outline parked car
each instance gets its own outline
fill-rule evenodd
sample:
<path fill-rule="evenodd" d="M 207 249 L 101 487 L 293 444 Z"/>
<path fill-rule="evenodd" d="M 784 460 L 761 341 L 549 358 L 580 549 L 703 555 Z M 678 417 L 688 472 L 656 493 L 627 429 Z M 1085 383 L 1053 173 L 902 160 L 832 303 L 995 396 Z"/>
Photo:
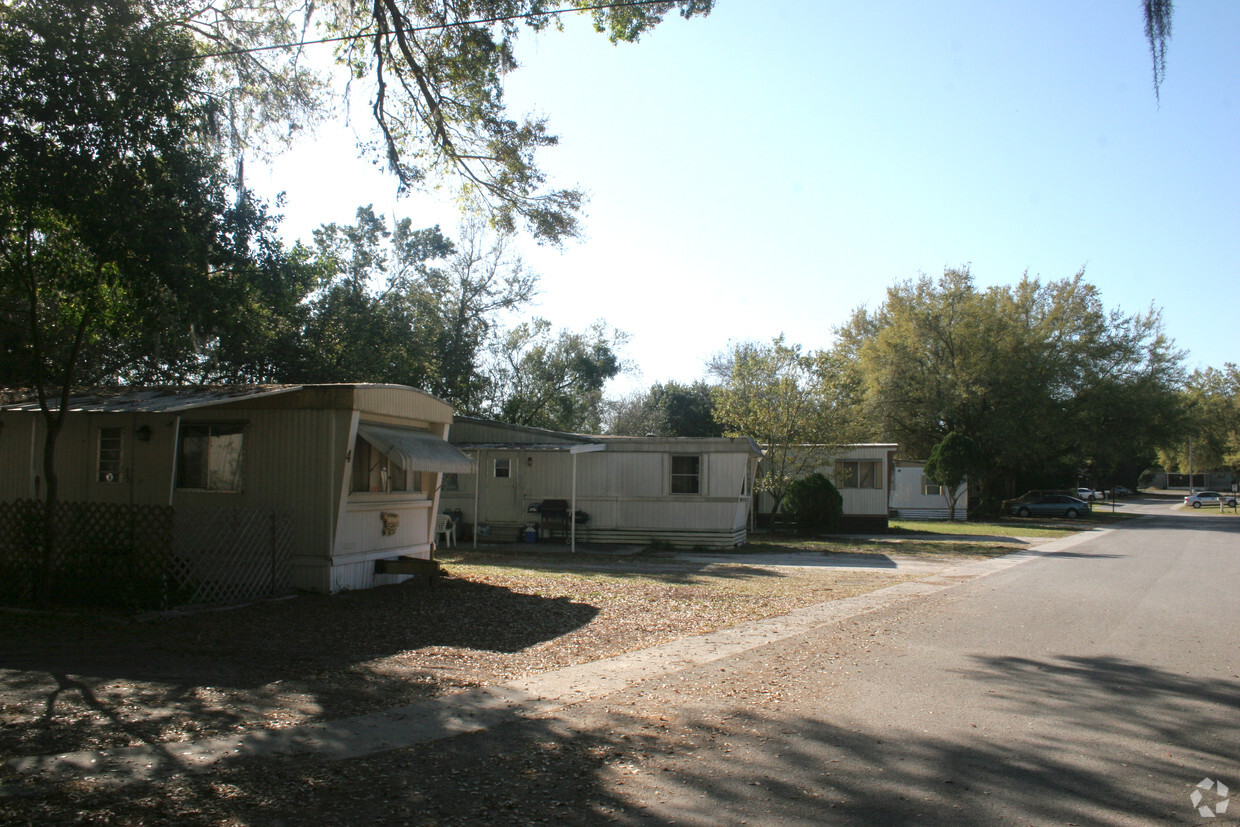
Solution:
<path fill-rule="evenodd" d="M 1091 512 L 1090 502 L 1065 494 L 1051 494 L 1026 500 L 1013 501 L 1010 506 L 1010 513 L 1020 517 L 1041 516 L 1061 516 L 1072 518 Z"/>
<path fill-rule="evenodd" d="M 1122 485 L 1115 485 L 1110 489 L 1109 493 L 1116 498 L 1124 497 L 1133 495 L 1135 492 L 1131 489 Z"/>
<path fill-rule="evenodd" d="M 1075 490 L 1077 498 L 1090 502 L 1097 500 L 1105 499 L 1106 495 L 1102 492 L 1086 487 L 1080 487 Z"/>
<path fill-rule="evenodd" d="M 1217 505 L 1222 501 L 1229 507 L 1236 507 L 1237 501 L 1235 494 L 1228 494 L 1224 495 L 1214 491 L 1200 491 L 1189 495 L 1184 498 L 1185 505 L 1190 505 L 1194 508 L 1198 509 L 1205 505 Z"/>

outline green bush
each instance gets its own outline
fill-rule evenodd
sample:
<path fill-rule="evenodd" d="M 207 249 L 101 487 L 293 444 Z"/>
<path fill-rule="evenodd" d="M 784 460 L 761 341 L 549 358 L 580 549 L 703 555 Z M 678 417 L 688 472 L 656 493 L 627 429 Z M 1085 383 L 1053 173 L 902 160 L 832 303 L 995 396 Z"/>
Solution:
<path fill-rule="evenodd" d="M 842 496 L 829 479 L 817 472 L 792 483 L 789 488 L 784 503 L 784 511 L 796 524 L 799 531 L 803 533 L 813 533 L 834 530 L 838 528 L 843 511 Z"/>

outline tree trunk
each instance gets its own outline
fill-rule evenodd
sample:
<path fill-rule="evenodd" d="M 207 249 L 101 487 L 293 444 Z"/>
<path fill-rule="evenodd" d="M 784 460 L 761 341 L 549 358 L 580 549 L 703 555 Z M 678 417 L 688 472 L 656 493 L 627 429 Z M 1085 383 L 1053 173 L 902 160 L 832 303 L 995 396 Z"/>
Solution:
<path fill-rule="evenodd" d="M 58 549 L 58 532 L 57 507 L 59 498 L 57 473 L 54 466 L 57 440 L 63 425 L 63 411 L 60 415 L 44 417 L 47 427 L 43 450 L 43 469 L 45 488 L 41 551 L 39 565 L 34 586 L 34 598 L 37 606 L 44 609 L 50 601 L 52 572 Z"/>

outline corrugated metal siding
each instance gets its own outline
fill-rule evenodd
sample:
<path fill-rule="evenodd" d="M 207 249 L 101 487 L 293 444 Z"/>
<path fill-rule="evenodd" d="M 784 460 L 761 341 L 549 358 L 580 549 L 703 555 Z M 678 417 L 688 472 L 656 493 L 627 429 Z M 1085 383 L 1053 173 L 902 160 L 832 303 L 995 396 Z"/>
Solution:
<path fill-rule="evenodd" d="M 941 510 L 943 520 L 948 516 L 948 506 L 943 494 L 922 494 L 922 479 L 925 468 L 921 465 L 897 465 L 894 473 L 891 498 L 891 507 L 903 513 L 911 509 L 925 512 Z M 967 511 L 967 485 L 961 487 L 960 496 L 957 502 L 957 515 Z"/>
<path fill-rule="evenodd" d="M 578 491 L 604 497 L 636 498 L 659 497 L 667 494 L 667 484 L 669 460 L 666 454 L 607 450 L 599 453 L 580 455 L 578 459 Z"/>
<path fill-rule="evenodd" d="M 428 551 L 430 542 L 428 513 L 432 505 L 431 500 L 417 500 L 377 499 L 366 494 L 362 499 L 350 501 L 346 507 L 340 534 L 342 542 L 336 550 L 336 557 L 346 559 L 359 554 L 369 555 L 374 559 Z M 399 523 L 395 534 L 383 535 L 384 522 L 381 516 L 386 513 L 397 515 Z"/>
<path fill-rule="evenodd" d="M 332 478 L 335 453 L 343 454 L 344 445 L 337 435 L 333 440 L 332 412 L 327 410 L 264 410 L 234 408 L 221 410 L 213 409 L 189 412 L 182 418 L 182 427 L 197 423 L 245 421 L 246 425 L 244 445 L 244 491 L 240 493 L 203 492 L 177 489 L 173 506 L 279 506 L 293 511 L 294 555 L 326 556 L 330 554 L 330 543 L 336 484 Z"/>
<path fill-rule="evenodd" d="M 336 410 L 351 411 L 355 409 L 375 417 L 389 417 L 400 421 L 417 420 L 422 423 L 449 424 L 453 413 L 447 403 L 423 391 L 406 386 L 371 384 L 328 384 L 297 387 L 255 398 L 244 398 L 214 406 L 218 409 L 283 410 L 306 409 L 319 411 Z"/>
<path fill-rule="evenodd" d="M 895 510 L 897 519 L 908 520 L 930 520 L 941 521 L 949 519 L 949 508 L 945 506 L 934 508 L 901 507 Z M 966 511 L 958 506 L 955 517 L 957 522 L 966 522 Z"/>
<path fill-rule="evenodd" d="M 452 421 L 452 410 L 448 404 L 424 392 L 409 388 L 394 386 L 360 386 L 355 391 L 355 407 L 365 415 L 383 416 L 406 420 L 420 420 L 429 423 L 446 425 Z"/>
<path fill-rule="evenodd" d="M 666 531 L 647 529 L 615 529 L 578 531 L 578 542 L 593 543 L 645 544 L 660 543 L 680 548 L 725 549 L 744 545 L 747 540 L 747 531 L 743 527 L 735 530 L 707 531 Z"/>
<path fill-rule="evenodd" d="M 588 442 L 587 438 L 538 429 L 517 428 L 503 423 L 455 418 L 449 436 L 454 443 L 511 443 L 570 444 Z"/>
<path fill-rule="evenodd" d="M 32 479 L 34 462 L 39 461 L 32 456 L 32 450 L 38 450 L 41 457 L 41 435 L 32 437 L 32 426 L 38 421 L 33 414 L 0 413 L 0 501 L 33 498 Z"/>
<path fill-rule="evenodd" d="M 886 515 L 888 510 L 886 489 L 853 489 L 845 488 L 840 490 L 843 500 L 843 509 L 845 515 Z"/>
<path fill-rule="evenodd" d="M 60 499 L 64 501 L 167 504 L 171 480 L 170 464 L 175 436 L 175 416 L 156 414 L 102 414 L 70 412 L 57 441 L 56 466 Z M 42 462 L 46 429 L 39 413 L 15 413 L 3 417 L 4 427 L 0 432 L 0 498 L 10 500 L 44 495 L 46 491 Z M 122 436 L 121 477 L 117 483 L 98 482 L 99 431 L 100 427 L 119 428 Z M 150 428 L 150 440 L 136 438 L 136 430 L 142 427 Z"/>

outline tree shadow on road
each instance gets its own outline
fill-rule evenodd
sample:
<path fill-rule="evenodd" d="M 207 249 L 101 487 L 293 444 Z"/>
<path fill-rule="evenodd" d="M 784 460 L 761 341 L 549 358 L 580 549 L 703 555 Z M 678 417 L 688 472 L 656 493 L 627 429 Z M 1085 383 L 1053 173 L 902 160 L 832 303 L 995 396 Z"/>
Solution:
<path fill-rule="evenodd" d="M 811 715 L 781 714 L 754 694 L 673 705 L 655 686 L 626 695 L 623 711 L 602 702 L 569 718 L 517 720 L 490 730 L 363 758 L 333 762 L 300 756 L 234 759 L 207 771 L 113 789 L 103 785 L 60 785 L 39 778 L 10 782 L 25 798 L 0 798 L 0 817 L 21 814 L 46 821 L 77 812 L 112 814 L 112 823 L 249 824 L 324 824 L 702 824 L 781 823 L 975 825 L 1001 824 L 1201 823 L 1187 798 L 1197 780 L 1234 770 L 1240 689 L 1230 680 L 1194 678 L 1122 660 L 1102 658 L 977 658 L 976 668 L 959 676 L 990 687 L 988 711 L 1019 712 L 1028 725 L 1000 732 L 981 724 L 952 738 L 870 724 L 845 724 L 827 708 Z"/>

